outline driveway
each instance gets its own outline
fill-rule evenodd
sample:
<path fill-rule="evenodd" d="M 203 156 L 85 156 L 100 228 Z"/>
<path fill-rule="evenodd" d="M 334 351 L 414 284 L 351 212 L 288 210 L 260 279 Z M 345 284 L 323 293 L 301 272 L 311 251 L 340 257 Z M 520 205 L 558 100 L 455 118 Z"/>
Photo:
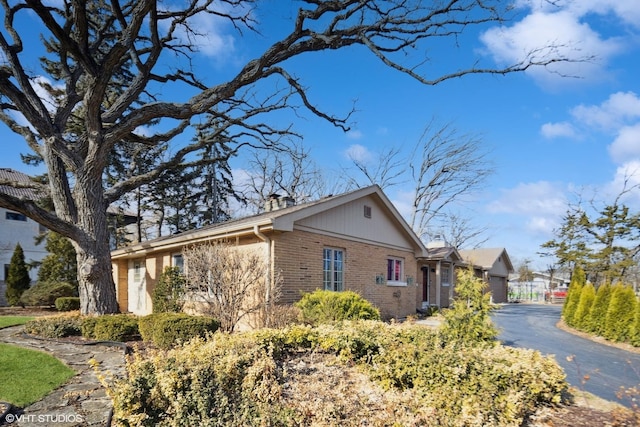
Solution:
<path fill-rule="evenodd" d="M 621 387 L 628 388 L 640 386 L 640 354 L 638 354 L 588 340 L 564 331 L 555 326 L 560 319 L 561 305 L 535 304 L 507 304 L 493 314 L 494 323 L 500 330 L 499 339 L 507 346 L 535 349 L 546 355 L 555 355 L 556 360 L 565 371 L 568 383 L 577 389 L 586 391 L 604 399 L 630 405 L 629 401 L 619 399 L 616 394 Z"/>

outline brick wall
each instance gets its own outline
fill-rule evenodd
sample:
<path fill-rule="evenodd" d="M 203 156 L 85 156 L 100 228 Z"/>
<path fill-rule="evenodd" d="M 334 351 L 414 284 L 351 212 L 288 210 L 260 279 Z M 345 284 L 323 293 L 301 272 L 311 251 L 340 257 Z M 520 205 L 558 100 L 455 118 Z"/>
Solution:
<path fill-rule="evenodd" d="M 344 280 L 345 290 L 355 291 L 379 308 L 384 318 L 402 318 L 416 313 L 416 292 L 420 289 L 416 259 L 413 252 L 396 249 L 297 230 L 274 237 L 274 258 L 276 271 L 280 271 L 283 279 L 282 301 L 288 303 L 299 300 L 302 292 L 310 292 L 322 288 L 323 248 L 328 247 L 344 250 Z M 404 259 L 404 276 L 411 276 L 413 283 L 407 286 L 392 286 L 385 284 L 376 284 L 376 275 L 386 275 L 387 259 L 391 257 Z"/>

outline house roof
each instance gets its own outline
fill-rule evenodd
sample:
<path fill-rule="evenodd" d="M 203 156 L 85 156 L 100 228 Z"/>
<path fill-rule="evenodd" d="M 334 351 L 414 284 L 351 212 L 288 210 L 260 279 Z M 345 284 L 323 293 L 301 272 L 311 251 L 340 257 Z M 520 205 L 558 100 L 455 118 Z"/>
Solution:
<path fill-rule="evenodd" d="M 460 250 L 459 253 L 465 261 L 473 265 L 481 267 L 484 270 L 489 270 L 494 267 L 494 266 L 501 256 L 508 271 L 511 272 L 514 270 L 513 266 L 505 248 L 480 248 L 482 249 L 464 250 Z"/>
<path fill-rule="evenodd" d="M 25 185 L 24 186 L 0 185 L 0 193 L 6 194 L 6 195 L 22 199 L 34 200 L 38 198 L 38 193 L 35 189 L 35 184 L 29 175 L 23 173 L 9 168 L 0 168 L 0 182 L 12 182 Z M 28 187 L 27 185 L 33 185 L 32 187 Z"/>
<path fill-rule="evenodd" d="M 462 257 L 455 247 L 449 246 L 445 246 L 441 247 L 428 247 L 426 253 L 426 257 L 430 260 L 443 260 L 448 259 L 454 261 L 462 261 Z"/>
<path fill-rule="evenodd" d="M 417 254 L 424 256 L 426 252 L 425 246 L 383 192 L 379 186 L 374 185 L 338 195 L 325 197 L 321 199 L 297 205 L 282 208 L 247 217 L 232 220 L 173 235 L 162 237 L 116 250 L 112 254 L 112 258 L 126 257 L 130 254 L 182 246 L 187 242 L 192 243 L 224 238 L 229 238 L 244 235 L 255 234 L 272 231 L 280 232 L 293 231 L 296 221 L 313 216 L 358 199 L 370 196 L 376 198 L 396 222 L 403 234 L 412 242 Z"/>

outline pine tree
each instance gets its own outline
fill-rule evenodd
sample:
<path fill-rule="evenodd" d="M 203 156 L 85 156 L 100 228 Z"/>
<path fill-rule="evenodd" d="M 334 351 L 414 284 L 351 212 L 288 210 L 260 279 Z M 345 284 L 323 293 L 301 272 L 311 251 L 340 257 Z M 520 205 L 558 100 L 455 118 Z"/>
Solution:
<path fill-rule="evenodd" d="M 19 304 L 22 293 L 30 287 L 30 279 L 23 250 L 18 242 L 13 253 L 10 263 L 6 280 L 6 295 L 7 301 L 10 305 L 14 306 Z"/>
<path fill-rule="evenodd" d="M 55 232 L 49 231 L 47 234 L 45 248 L 49 254 L 42 260 L 38 273 L 38 282 L 63 282 L 71 284 L 77 289 L 78 284 L 77 279 L 77 266 L 76 253 L 74 247 L 68 239 Z"/>

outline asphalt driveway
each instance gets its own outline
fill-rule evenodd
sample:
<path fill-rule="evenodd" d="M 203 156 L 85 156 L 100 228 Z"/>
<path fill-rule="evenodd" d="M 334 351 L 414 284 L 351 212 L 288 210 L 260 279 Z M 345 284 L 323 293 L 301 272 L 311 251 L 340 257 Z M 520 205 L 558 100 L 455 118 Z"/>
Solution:
<path fill-rule="evenodd" d="M 595 342 L 564 331 L 555 326 L 560 319 L 561 305 L 537 304 L 507 304 L 493 314 L 494 322 L 501 332 L 498 338 L 507 346 L 535 349 L 546 355 L 553 354 L 566 373 L 569 384 L 578 389 L 586 391 L 607 400 L 619 402 L 629 406 L 631 402 L 619 399 L 617 395 L 621 388 L 640 387 L 640 354 L 638 354 Z"/>

